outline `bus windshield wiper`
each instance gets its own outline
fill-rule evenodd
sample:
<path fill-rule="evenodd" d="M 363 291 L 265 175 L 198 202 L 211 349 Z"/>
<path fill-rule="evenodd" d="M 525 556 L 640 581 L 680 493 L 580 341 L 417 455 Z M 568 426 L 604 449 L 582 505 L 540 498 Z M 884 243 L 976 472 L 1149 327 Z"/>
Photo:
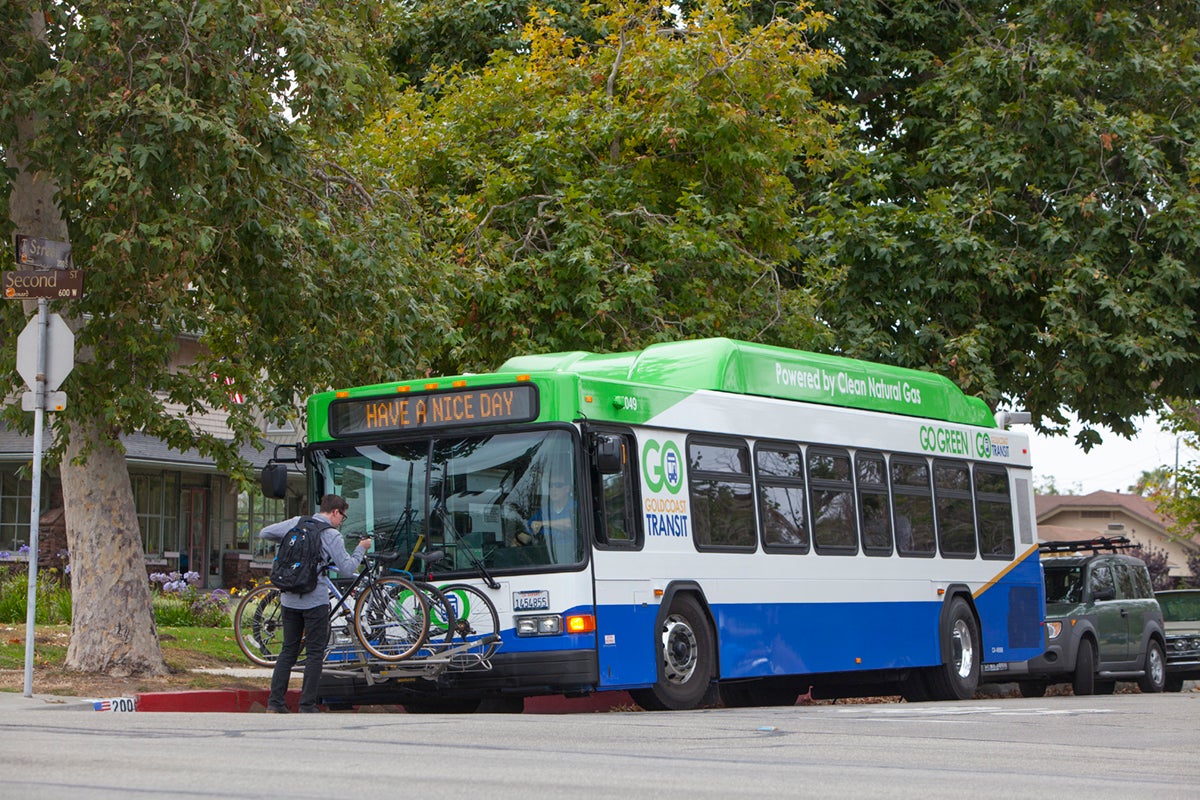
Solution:
<path fill-rule="evenodd" d="M 499 583 L 490 575 L 482 562 L 475 554 L 469 546 L 463 543 L 463 538 L 458 532 L 445 508 L 444 503 L 440 503 L 434 507 L 434 512 L 443 520 L 444 530 L 449 531 L 454 540 L 455 544 L 459 546 L 459 552 L 465 551 L 468 558 L 476 569 L 479 575 L 490 589 L 497 590 L 501 588 Z"/>

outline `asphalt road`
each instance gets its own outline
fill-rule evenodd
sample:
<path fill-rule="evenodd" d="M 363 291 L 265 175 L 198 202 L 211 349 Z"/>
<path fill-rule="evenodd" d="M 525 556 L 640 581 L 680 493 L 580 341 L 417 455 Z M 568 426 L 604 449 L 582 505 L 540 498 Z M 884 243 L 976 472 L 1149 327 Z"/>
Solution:
<path fill-rule="evenodd" d="M 823 797 L 860 798 L 1002 797 L 1053 798 L 1195 798 L 1200 784 L 1200 692 L 1182 694 L 1007 699 L 953 703 L 806 706 L 665 713 L 623 712 L 559 715 L 464 715 L 323 714 L 319 715 L 97 713 L 5 708 L 0 718 L 0 756 L 4 764 L 0 798 L 94 800 L 100 798 L 456 798 L 638 798 Z"/>

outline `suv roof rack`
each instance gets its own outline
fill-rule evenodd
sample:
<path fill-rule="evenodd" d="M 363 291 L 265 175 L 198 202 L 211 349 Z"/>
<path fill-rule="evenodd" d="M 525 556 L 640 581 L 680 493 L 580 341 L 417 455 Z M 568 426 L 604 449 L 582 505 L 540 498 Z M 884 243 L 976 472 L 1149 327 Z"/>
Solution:
<path fill-rule="evenodd" d="M 1103 552 L 1115 553 L 1131 549 L 1135 546 L 1124 536 L 1116 537 L 1099 537 L 1087 540 L 1059 541 L 1050 541 L 1039 544 L 1039 553 L 1089 552 L 1096 554 Z"/>

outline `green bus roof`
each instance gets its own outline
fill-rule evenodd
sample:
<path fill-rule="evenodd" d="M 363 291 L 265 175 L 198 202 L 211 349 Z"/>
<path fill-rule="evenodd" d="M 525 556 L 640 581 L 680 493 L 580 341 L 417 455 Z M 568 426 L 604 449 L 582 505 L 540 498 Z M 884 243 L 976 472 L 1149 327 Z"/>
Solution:
<path fill-rule="evenodd" d="M 722 338 L 654 344 L 641 351 L 600 355 L 579 351 L 515 357 L 505 362 L 497 371 L 503 373 L 567 373 L 596 379 L 683 390 L 707 390 L 784 399 L 907 415 L 993 428 L 997 426 L 991 411 L 981 399 L 965 395 L 951 380 L 936 374 L 840 357 Z"/>

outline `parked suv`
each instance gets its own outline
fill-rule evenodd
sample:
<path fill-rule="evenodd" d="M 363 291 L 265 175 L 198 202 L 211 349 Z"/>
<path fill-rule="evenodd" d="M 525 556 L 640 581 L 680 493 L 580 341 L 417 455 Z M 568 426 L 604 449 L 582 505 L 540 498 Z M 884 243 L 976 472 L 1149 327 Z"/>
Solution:
<path fill-rule="evenodd" d="M 1027 697 L 1041 697 L 1049 684 L 1071 682 L 1076 695 L 1111 694 L 1117 680 L 1136 680 L 1142 692 L 1163 692 L 1166 679 L 1165 640 L 1163 617 L 1144 561 L 1122 553 L 1131 546 L 1124 536 L 1083 541 L 1049 542 L 1040 545 L 1046 593 L 1047 648 L 1044 654 L 1028 662 L 1028 674 L 1019 681 L 1020 692 Z"/>
<path fill-rule="evenodd" d="M 1166 691 L 1181 692 L 1185 680 L 1200 680 L 1200 589 L 1182 589 L 1157 592 L 1156 596 L 1164 615 L 1166 634 Z"/>

